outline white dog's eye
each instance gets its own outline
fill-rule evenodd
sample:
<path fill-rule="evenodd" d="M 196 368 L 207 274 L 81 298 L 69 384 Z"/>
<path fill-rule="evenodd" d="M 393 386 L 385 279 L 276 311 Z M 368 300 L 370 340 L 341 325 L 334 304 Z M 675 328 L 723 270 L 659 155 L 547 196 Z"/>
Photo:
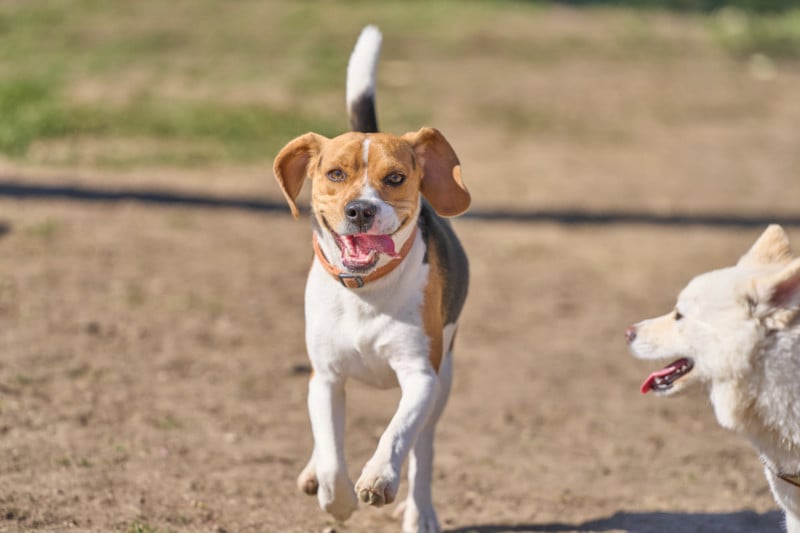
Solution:
<path fill-rule="evenodd" d="M 674 311 L 674 318 L 677 322 L 678 321 L 682 319 L 684 315 L 680 313 L 676 308 Z"/>

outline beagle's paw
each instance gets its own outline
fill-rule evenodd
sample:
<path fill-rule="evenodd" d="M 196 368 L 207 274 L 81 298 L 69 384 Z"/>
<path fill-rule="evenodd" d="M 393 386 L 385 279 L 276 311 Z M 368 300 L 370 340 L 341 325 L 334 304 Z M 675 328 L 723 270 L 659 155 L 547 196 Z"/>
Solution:
<path fill-rule="evenodd" d="M 303 492 L 308 495 L 314 495 L 318 493 L 319 483 L 316 474 L 316 470 L 313 462 L 310 462 L 299 475 L 297 479 L 297 487 Z"/>
<path fill-rule="evenodd" d="M 376 507 L 380 507 L 386 504 L 393 502 L 397 493 L 400 479 L 397 471 L 390 464 L 385 464 L 374 467 L 369 463 L 366 464 L 360 477 L 356 484 L 356 492 L 360 500 L 365 503 Z"/>
<path fill-rule="evenodd" d="M 357 502 L 352 483 L 346 474 L 328 474 L 318 473 L 316 478 L 318 483 L 317 492 L 317 497 L 321 509 L 330 514 L 338 521 L 343 522 L 349 518 L 357 506 Z"/>
<path fill-rule="evenodd" d="M 431 504 L 419 507 L 409 498 L 399 504 L 394 512 L 394 516 L 402 516 L 402 529 L 404 533 L 440 533 L 441 531 L 437 516 L 433 507 Z"/>

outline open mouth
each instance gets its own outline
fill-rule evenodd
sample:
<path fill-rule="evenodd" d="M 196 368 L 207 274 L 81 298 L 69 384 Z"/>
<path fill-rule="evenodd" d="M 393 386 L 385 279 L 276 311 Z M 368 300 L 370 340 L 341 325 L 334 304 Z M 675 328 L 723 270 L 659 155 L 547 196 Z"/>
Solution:
<path fill-rule="evenodd" d="M 398 257 L 393 240 L 389 235 L 368 234 L 364 233 L 345 235 L 340 235 L 332 232 L 340 251 L 343 265 L 351 271 L 362 272 L 369 269 L 376 264 L 381 253 L 392 257 Z"/>
<path fill-rule="evenodd" d="M 694 364 L 692 360 L 688 358 L 681 358 L 671 363 L 662 369 L 655 372 L 651 373 L 643 383 L 640 390 L 644 394 L 650 391 L 663 392 L 672 388 L 675 382 L 690 372 L 693 368 Z"/>

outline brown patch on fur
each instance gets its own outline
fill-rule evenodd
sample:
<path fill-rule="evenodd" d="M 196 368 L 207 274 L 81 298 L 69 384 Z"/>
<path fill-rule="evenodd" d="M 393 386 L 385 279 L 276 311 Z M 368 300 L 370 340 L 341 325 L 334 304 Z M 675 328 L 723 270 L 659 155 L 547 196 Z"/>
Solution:
<path fill-rule="evenodd" d="M 455 152 L 442 134 L 434 128 L 425 127 L 415 132 L 405 134 L 401 137 L 410 143 L 423 168 L 423 178 L 420 191 L 437 213 L 442 216 L 455 216 L 464 212 L 470 206 L 471 198 L 462 180 L 461 175 L 460 163 Z"/>
<path fill-rule="evenodd" d="M 298 219 L 299 213 L 296 203 L 296 199 L 300 192 L 304 181 L 307 175 L 307 170 L 323 145 L 327 143 L 329 139 L 314 133 L 307 133 L 290 141 L 276 156 L 273 167 L 273 171 L 294 217 Z"/>
<path fill-rule="evenodd" d="M 430 341 L 429 348 L 429 358 L 434 369 L 438 372 L 443 355 L 443 325 L 444 319 L 442 305 L 442 296 L 443 286 L 442 271 L 440 267 L 440 261 L 435 247 L 428 248 L 429 265 L 428 280 L 425 289 L 422 313 L 425 331 Z"/>

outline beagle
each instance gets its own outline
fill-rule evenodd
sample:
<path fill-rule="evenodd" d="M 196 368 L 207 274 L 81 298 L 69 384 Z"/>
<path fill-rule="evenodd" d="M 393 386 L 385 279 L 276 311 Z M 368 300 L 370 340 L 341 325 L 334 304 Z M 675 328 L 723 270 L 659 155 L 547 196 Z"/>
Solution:
<path fill-rule="evenodd" d="M 377 132 L 374 103 L 375 73 L 382 36 L 374 25 L 364 28 L 349 60 L 347 80 L 347 105 L 353 130 L 331 139 L 310 132 L 287 143 L 274 160 L 274 173 L 295 218 L 299 215 L 296 200 L 306 178 L 310 178 L 314 255 L 305 290 L 306 343 L 312 369 L 307 400 L 315 446 L 310 460 L 299 476 L 298 485 L 306 494 L 316 494 L 321 508 L 340 521 L 348 519 L 359 501 L 377 507 L 393 502 L 397 494 L 402 464 L 409 455 L 409 496 L 401 507 L 405 532 L 431 532 L 440 531 L 431 496 L 434 429 L 447 400 L 451 384 L 453 345 L 457 322 L 467 294 L 468 270 L 467 258 L 449 223 L 439 216 L 455 216 L 467 210 L 471 198 L 461 179 L 459 159 L 441 132 L 429 127 L 399 136 Z M 402 395 L 396 412 L 354 486 L 348 476 L 344 453 L 345 383 L 349 377 L 379 388 L 400 387 Z"/>

